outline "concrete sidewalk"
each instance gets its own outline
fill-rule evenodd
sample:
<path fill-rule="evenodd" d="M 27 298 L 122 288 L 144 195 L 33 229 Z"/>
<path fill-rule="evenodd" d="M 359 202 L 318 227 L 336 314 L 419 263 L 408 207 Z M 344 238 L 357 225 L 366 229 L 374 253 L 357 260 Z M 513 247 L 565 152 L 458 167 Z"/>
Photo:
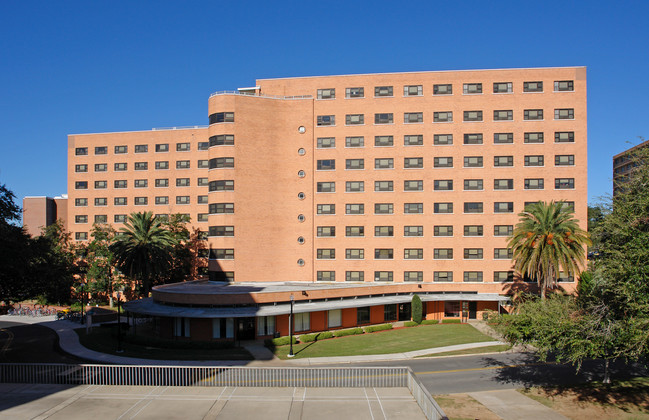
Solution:
<path fill-rule="evenodd" d="M 512 389 L 508 390 L 503 390 L 476 392 L 467 394 L 504 420 L 525 420 L 532 419 L 555 420 L 568 420 L 568 418 L 536 401 L 522 394 L 515 390 Z"/>

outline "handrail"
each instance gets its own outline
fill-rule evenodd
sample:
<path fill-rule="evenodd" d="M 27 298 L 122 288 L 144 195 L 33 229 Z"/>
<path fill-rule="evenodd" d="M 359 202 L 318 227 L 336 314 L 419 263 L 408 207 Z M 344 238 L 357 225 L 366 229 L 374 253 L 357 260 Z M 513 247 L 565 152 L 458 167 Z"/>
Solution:
<path fill-rule="evenodd" d="M 312 95 L 283 96 L 278 95 L 274 95 L 252 94 L 236 91 L 218 91 L 211 94 L 210 97 L 221 95 L 231 95 L 248 96 L 265 98 L 272 99 L 285 99 L 289 100 L 296 99 L 313 99 Z"/>
<path fill-rule="evenodd" d="M 205 125 L 196 125 L 192 126 L 188 126 L 168 127 L 159 127 L 150 129 L 153 131 L 162 130 L 172 130 L 191 129 L 195 129 L 206 128 L 209 126 Z"/>

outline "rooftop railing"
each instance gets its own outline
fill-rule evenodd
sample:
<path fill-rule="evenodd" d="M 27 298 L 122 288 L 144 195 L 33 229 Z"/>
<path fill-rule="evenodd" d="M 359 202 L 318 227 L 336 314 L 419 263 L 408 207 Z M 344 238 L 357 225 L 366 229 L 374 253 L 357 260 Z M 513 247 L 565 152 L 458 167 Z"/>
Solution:
<path fill-rule="evenodd" d="M 235 91 L 218 91 L 211 94 L 210 97 L 221 95 L 229 95 L 250 96 L 273 99 L 295 100 L 298 99 L 311 99 L 314 97 L 311 95 L 289 96 L 270 95 L 256 94 L 252 94 L 243 92 Z"/>

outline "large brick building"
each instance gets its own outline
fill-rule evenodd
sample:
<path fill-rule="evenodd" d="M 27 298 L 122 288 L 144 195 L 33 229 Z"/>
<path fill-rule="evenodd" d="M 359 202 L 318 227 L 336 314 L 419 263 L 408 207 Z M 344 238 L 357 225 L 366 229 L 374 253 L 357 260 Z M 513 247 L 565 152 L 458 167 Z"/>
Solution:
<path fill-rule="evenodd" d="M 206 339 L 232 337 L 235 330 L 243 336 L 286 333 L 290 296 L 294 297 L 297 330 L 312 331 L 409 318 L 409 303 L 413 292 L 421 295 L 428 318 L 455 317 L 466 307 L 469 317 L 478 317 L 483 309 L 497 309 L 512 289 L 535 287 L 515 277 L 506 240 L 527 202 L 565 200 L 585 228 L 587 216 L 587 144 L 586 69 L 582 67 L 548 68 L 372 74 L 258 80 L 254 87 L 210 95 L 208 127 L 69 136 L 68 227 L 78 241 L 87 239 L 92 223 L 113 223 L 117 229 L 131 211 L 150 210 L 157 214 L 187 213 L 195 225 L 208 233 L 210 282 L 161 286 L 154 290 L 152 299 L 129 303 L 129 310 L 161 317 L 162 334 Z M 562 279 L 565 290 L 574 291 L 572 279 Z"/>

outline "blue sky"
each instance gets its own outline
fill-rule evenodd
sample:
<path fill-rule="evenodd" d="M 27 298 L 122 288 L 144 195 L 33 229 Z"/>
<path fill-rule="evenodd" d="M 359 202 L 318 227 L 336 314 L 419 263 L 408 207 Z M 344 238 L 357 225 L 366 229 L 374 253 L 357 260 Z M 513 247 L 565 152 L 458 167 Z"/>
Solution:
<path fill-rule="evenodd" d="M 425 1 L 230 2 L 206 1 L 0 1 L 0 180 L 18 196 L 66 194 L 67 134 L 135 130 L 174 126 L 207 124 L 207 99 L 211 92 L 253 85 L 256 78 L 362 73 L 530 67 L 588 66 L 589 202 L 611 191 L 611 157 L 649 135 L 646 99 L 649 95 L 649 37 L 646 26 L 649 7 L 648 1 L 545 1 L 541 2 Z"/>

